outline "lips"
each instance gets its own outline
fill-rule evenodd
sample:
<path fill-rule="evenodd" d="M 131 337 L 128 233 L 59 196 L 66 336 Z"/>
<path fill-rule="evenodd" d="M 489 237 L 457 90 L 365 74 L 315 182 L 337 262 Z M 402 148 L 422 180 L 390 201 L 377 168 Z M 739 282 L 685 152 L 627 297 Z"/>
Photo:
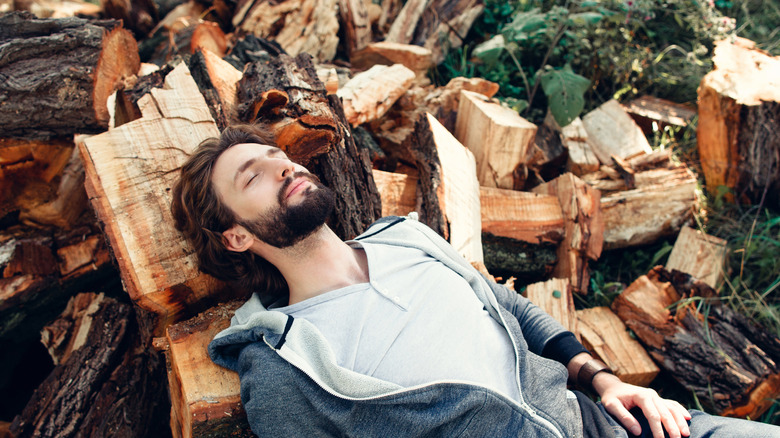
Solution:
<path fill-rule="evenodd" d="M 288 199 L 295 194 L 303 190 L 308 182 L 306 178 L 299 177 L 294 180 L 290 185 L 290 187 L 286 195 Z"/>

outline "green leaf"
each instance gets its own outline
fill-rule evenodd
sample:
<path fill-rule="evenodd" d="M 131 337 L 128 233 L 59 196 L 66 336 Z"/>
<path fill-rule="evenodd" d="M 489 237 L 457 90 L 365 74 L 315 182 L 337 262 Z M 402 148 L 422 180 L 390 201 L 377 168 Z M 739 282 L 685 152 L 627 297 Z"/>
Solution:
<path fill-rule="evenodd" d="M 566 126 L 579 116 L 584 107 L 584 94 L 590 87 L 590 81 L 586 78 L 576 74 L 572 71 L 570 66 L 566 65 L 563 69 L 553 69 L 548 66 L 540 78 L 543 90 L 548 99 L 549 109 L 558 124 L 562 127 Z"/>
<path fill-rule="evenodd" d="M 596 12 L 584 12 L 580 13 L 569 15 L 569 23 L 576 26 L 587 26 L 596 24 L 601 21 L 602 18 L 604 18 L 603 14 Z"/>
<path fill-rule="evenodd" d="M 497 64 L 500 56 L 506 47 L 506 42 L 503 35 L 499 34 L 475 47 L 472 54 L 478 58 L 484 63 L 489 66 Z"/>
<path fill-rule="evenodd" d="M 546 32 L 548 25 L 548 21 L 546 18 L 546 14 L 540 13 L 538 7 L 526 12 L 518 13 L 510 23 L 505 26 L 502 32 L 509 39 L 513 41 L 521 41 L 526 39 L 533 35 Z"/>

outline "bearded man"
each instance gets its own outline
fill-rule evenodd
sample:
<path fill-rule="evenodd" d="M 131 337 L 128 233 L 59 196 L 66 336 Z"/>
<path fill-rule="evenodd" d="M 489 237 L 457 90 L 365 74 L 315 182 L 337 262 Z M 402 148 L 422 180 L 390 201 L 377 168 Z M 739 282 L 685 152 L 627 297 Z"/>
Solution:
<path fill-rule="evenodd" d="M 334 194 L 303 167 L 289 160 L 267 131 L 255 126 L 228 127 L 219 138 L 203 142 L 184 166 L 174 191 L 172 209 L 178 227 L 196 250 L 202 271 L 254 291 L 247 303 L 237 310 L 229 328 L 218 334 L 208 347 L 212 360 L 240 374 L 242 403 L 253 431 L 260 436 L 345 436 L 626 437 L 630 434 L 655 437 L 708 436 L 715 430 L 726 436 L 773 436 L 777 428 L 741 420 L 724 419 L 685 409 L 679 403 L 659 397 L 655 391 L 623 383 L 588 353 L 572 334 L 521 295 L 485 279 L 436 233 L 412 218 L 383 218 L 354 240 L 343 242 L 325 223 L 334 206 Z M 602 400 L 598 405 L 583 394 L 567 390 L 567 381 L 596 392 Z"/>

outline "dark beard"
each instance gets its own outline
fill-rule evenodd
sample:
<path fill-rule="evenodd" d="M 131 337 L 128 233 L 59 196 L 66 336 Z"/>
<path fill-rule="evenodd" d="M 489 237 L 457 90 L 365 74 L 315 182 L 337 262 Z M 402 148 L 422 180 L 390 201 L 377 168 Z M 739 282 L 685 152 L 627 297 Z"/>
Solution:
<path fill-rule="evenodd" d="M 257 238 L 262 241 L 277 248 L 287 248 L 301 241 L 323 225 L 335 207 L 335 192 L 321 184 L 315 175 L 303 172 L 297 172 L 286 179 L 278 194 L 278 207 L 272 211 L 261 215 L 253 220 L 238 220 L 237 223 L 245 228 Z M 302 192 L 304 196 L 301 203 L 289 207 L 285 194 L 292 181 L 299 177 L 304 177 L 313 183 L 318 189 L 307 188 Z"/>

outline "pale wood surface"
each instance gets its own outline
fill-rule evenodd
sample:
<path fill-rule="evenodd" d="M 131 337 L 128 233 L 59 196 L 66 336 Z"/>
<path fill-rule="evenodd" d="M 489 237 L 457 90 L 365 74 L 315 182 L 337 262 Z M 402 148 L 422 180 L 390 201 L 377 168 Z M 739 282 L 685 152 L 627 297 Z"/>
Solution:
<path fill-rule="evenodd" d="M 361 69 L 367 69 L 376 64 L 387 65 L 401 64 L 413 71 L 414 71 L 418 80 L 425 76 L 428 69 L 432 67 L 431 51 L 426 48 L 414 45 L 398 43 L 387 41 L 382 41 L 369 44 L 363 49 L 352 54 L 350 60 L 353 67 Z"/>
<path fill-rule="evenodd" d="M 279 43 L 285 51 L 293 57 L 304 52 L 309 53 L 320 62 L 329 61 L 335 56 L 338 44 L 338 32 L 339 28 L 337 0 L 286 0 L 277 2 L 258 1 L 247 1 L 243 6 L 238 8 L 233 18 L 233 23 L 238 33 L 250 33 L 262 38 L 272 39 Z M 280 29 L 279 23 L 283 24 Z"/>
<path fill-rule="evenodd" d="M 474 155 L 477 161 L 477 175 L 482 186 L 510 189 L 514 187 L 513 172 L 518 165 L 526 162 L 530 147 L 532 147 L 537 127 L 523 118 L 515 111 L 488 100 L 485 96 L 464 90 L 461 94 L 455 131 L 455 135 Z"/>
<path fill-rule="evenodd" d="M 545 122 L 560 132 L 562 144 L 568 151 L 568 156 L 567 169 L 576 175 L 581 176 L 596 171 L 600 167 L 600 163 L 592 148 L 588 142 L 588 134 L 581 119 L 577 117 L 570 123 L 562 128 L 557 124 L 551 114 L 548 113 Z"/>
<path fill-rule="evenodd" d="M 338 0 L 338 4 L 344 38 L 344 46 L 346 46 L 347 54 L 350 55 L 355 52 L 364 48 L 370 43 L 372 38 L 371 25 L 366 3 L 362 0 Z"/>
<path fill-rule="evenodd" d="M 375 169 L 372 170 L 375 183 L 381 198 L 382 210 L 382 216 L 404 216 L 411 212 L 416 211 L 416 200 L 417 178 L 404 174 L 387 172 Z"/>
<path fill-rule="evenodd" d="M 647 140 L 639 127 L 616 100 L 610 100 L 584 116 L 582 120 L 588 135 L 588 141 L 600 162 L 607 165 L 612 164 L 611 155 L 626 159 L 638 155 L 652 152 Z"/>
<path fill-rule="evenodd" d="M 575 311 L 579 324 L 578 328 L 583 345 L 597 357 L 608 365 L 613 372 L 625 382 L 641 386 L 646 386 L 656 377 L 660 370 L 639 342 L 630 336 L 625 325 L 615 313 L 607 307 L 597 307 Z"/>
<path fill-rule="evenodd" d="M 229 120 L 235 120 L 237 113 L 237 91 L 238 83 L 243 76 L 242 72 L 237 69 L 214 53 L 208 50 L 202 50 L 206 65 L 209 73 L 209 77 L 222 105 L 222 109 Z"/>
<path fill-rule="evenodd" d="M 415 73 L 401 64 L 396 64 L 392 66 L 377 65 L 364 72 L 358 74 L 337 91 L 337 95 L 343 99 L 344 111 L 347 120 L 353 127 L 382 117 L 388 110 L 410 87 L 415 78 Z"/>
<path fill-rule="evenodd" d="M 590 187 L 574 175 L 568 172 L 551 181 L 533 188 L 534 193 L 551 195 L 557 197 L 563 213 L 565 230 L 564 239 L 557 249 L 558 261 L 554 269 L 553 276 L 561 278 L 568 278 L 574 290 L 579 293 L 586 293 L 588 288 L 589 273 L 586 259 L 596 260 L 600 256 L 604 242 L 605 228 L 605 222 L 601 210 L 601 195 L 599 191 Z"/>
<path fill-rule="evenodd" d="M 557 278 L 552 278 L 546 281 L 529 284 L 526 288 L 524 295 L 533 303 L 545 311 L 568 330 L 576 334 L 579 333 L 577 317 L 575 311 L 572 292 L 569 283 L 569 279 Z"/>
<path fill-rule="evenodd" d="M 526 192 L 486 187 L 480 187 L 480 196 L 482 231 L 498 236 L 507 237 L 531 243 L 552 242 L 557 242 L 562 239 L 564 231 L 564 219 L 560 204 L 557 197 Z"/>
<path fill-rule="evenodd" d="M 103 223 L 119 267 L 126 290 L 138 305 L 160 315 L 160 329 L 180 317 L 188 310 L 197 310 L 197 302 L 221 290 L 223 285 L 198 270 L 195 254 L 174 226 L 170 210 L 170 190 L 177 176 L 176 171 L 200 142 L 219 133 L 206 105 L 183 62 L 165 78 L 165 88 L 156 88 L 139 100 L 142 118 L 96 136 L 76 138 L 87 175 L 87 190 L 99 220 Z"/>
<path fill-rule="evenodd" d="M 666 266 L 667 270 L 679 270 L 705 282 L 714 289 L 722 277 L 726 252 L 726 241 L 694 229 L 688 226 L 683 226 L 669 256 Z"/>
<path fill-rule="evenodd" d="M 648 95 L 647 94 L 622 105 L 630 115 L 632 115 L 644 132 L 648 133 L 652 132 L 652 123 L 657 123 L 659 128 L 663 128 L 664 125 L 671 125 L 683 127 L 690 123 L 697 114 L 697 110 L 688 106 Z"/>

